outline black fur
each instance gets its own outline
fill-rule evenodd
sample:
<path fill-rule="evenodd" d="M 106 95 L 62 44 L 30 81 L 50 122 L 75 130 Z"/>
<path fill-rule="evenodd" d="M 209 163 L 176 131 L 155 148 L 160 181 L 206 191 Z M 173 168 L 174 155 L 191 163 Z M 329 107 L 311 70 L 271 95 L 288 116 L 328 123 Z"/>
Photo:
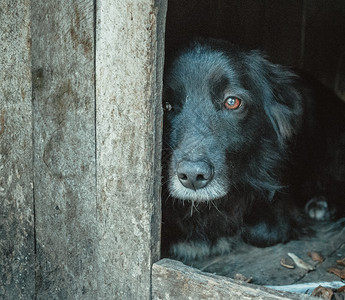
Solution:
<path fill-rule="evenodd" d="M 185 50 L 174 60 L 165 77 L 163 103 L 166 111 L 163 158 L 163 226 L 162 237 L 163 253 L 187 260 L 231 250 L 226 238 L 239 234 L 247 243 L 263 247 L 297 238 L 308 232 L 309 221 L 304 212 L 305 204 L 312 199 L 327 199 L 328 210 L 325 217 L 338 217 L 345 214 L 345 105 L 329 90 L 317 85 L 312 93 L 308 87 L 311 81 L 301 79 L 289 70 L 279 65 L 271 64 L 259 51 L 242 51 L 228 42 L 217 40 L 198 40 Z M 243 101 L 238 109 L 228 111 L 223 103 L 228 96 L 236 97 Z"/>

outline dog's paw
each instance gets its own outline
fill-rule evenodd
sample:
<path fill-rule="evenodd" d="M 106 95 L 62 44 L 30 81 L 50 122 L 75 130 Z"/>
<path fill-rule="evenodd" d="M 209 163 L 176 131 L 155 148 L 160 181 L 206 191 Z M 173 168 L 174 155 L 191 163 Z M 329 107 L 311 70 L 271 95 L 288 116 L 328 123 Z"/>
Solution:
<path fill-rule="evenodd" d="M 211 253 L 209 244 L 205 242 L 201 242 L 191 241 L 189 242 L 180 242 L 172 245 L 170 249 L 170 255 L 174 258 L 175 258 L 184 262 L 187 262 L 193 260 L 198 260 L 206 257 L 210 255 Z"/>
<path fill-rule="evenodd" d="M 322 196 L 318 196 L 309 200 L 305 206 L 305 211 L 308 216 L 313 219 L 319 221 L 326 221 L 330 219 L 330 212 L 327 201 L 326 197 Z"/>
<path fill-rule="evenodd" d="M 230 253 L 232 248 L 239 242 L 238 239 L 232 237 L 228 238 L 223 237 L 219 239 L 211 245 L 210 243 L 198 241 L 193 241 L 176 243 L 171 246 L 170 251 L 171 256 L 177 259 L 185 262 L 189 262 L 195 260 L 200 260 L 212 256 L 224 255 Z"/>

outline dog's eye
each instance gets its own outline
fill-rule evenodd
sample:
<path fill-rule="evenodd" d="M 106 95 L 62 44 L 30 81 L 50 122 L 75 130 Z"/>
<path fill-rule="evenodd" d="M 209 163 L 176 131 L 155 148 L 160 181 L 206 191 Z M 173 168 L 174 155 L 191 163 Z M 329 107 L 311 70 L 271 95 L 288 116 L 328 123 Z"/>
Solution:
<path fill-rule="evenodd" d="M 226 99 L 224 103 L 225 108 L 228 109 L 233 110 L 237 109 L 241 106 L 242 100 L 236 97 L 231 96 L 227 98 Z"/>
<path fill-rule="evenodd" d="M 164 108 L 163 106 L 164 111 L 168 111 L 168 112 L 172 110 L 173 109 L 172 105 L 168 102 L 165 102 L 164 104 Z"/>

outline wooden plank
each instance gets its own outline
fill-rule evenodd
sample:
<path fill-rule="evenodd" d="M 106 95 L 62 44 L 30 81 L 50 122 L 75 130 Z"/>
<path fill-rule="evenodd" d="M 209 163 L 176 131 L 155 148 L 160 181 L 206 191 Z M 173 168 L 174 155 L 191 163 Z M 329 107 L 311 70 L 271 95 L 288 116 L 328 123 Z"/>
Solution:
<path fill-rule="evenodd" d="M 161 106 L 164 31 L 165 15 L 167 1 L 141 0 L 137 1 L 123 0 L 101 0 L 97 2 L 96 55 L 96 113 L 97 141 L 97 208 L 101 236 L 99 248 L 99 256 L 104 267 L 100 269 L 100 299 L 150 299 L 151 273 L 151 265 L 159 256 L 160 200 L 160 167 L 162 111 Z"/>
<path fill-rule="evenodd" d="M 30 34 L 30 0 L 10 1 L 6 0 L 0 2 L 0 119 L 0 275 L 0 299 L 33 299 L 35 276 L 34 269 L 34 216 L 32 182 L 32 134 L 31 81 Z"/>
<path fill-rule="evenodd" d="M 34 115 L 34 170 L 36 215 L 37 261 L 37 278 L 36 285 L 37 299 L 97 299 L 97 241 L 95 156 L 94 57 L 94 1 L 64 0 L 52 1 L 38 0 L 32 2 L 32 36 Z"/>
<path fill-rule="evenodd" d="M 237 282 L 229 278 L 202 272 L 191 267 L 186 266 L 180 262 L 167 259 L 163 259 L 153 265 L 152 274 L 153 279 L 152 288 L 153 299 L 172 299 L 176 300 L 183 299 L 263 299 L 267 300 L 274 299 L 316 299 L 311 296 L 271 290 L 261 286 Z"/>

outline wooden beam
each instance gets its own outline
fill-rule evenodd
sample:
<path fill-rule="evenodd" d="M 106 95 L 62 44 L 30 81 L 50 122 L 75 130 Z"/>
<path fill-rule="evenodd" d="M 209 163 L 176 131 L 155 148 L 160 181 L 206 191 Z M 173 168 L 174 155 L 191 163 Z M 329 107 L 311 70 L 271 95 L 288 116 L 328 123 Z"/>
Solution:
<path fill-rule="evenodd" d="M 94 0 L 60 0 L 54 1 L 38 0 L 32 2 L 32 51 L 34 118 L 34 171 L 36 218 L 36 248 L 37 254 L 36 295 L 37 299 L 97 299 L 97 243 L 98 237 L 96 209 L 95 129 L 94 80 Z"/>
<path fill-rule="evenodd" d="M 152 275 L 153 277 L 152 283 L 153 299 L 201 299 L 263 299 L 267 300 L 292 299 L 316 299 L 311 296 L 271 290 L 264 287 L 251 284 L 241 283 L 235 281 L 229 278 L 211 274 L 187 266 L 177 261 L 167 259 L 163 259 L 153 265 Z"/>
<path fill-rule="evenodd" d="M 97 5 L 96 50 L 96 109 L 97 163 L 97 209 L 100 232 L 99 258 L 105 267 L 100 269 L 100 299 L 150 299 L 151 291 L 151 264 L 159 259 L 160 243 L 160 172 L 162 113 L 161 102 L 165 17 L 167 1 L 141 0 L 137 1 L 125 0 L 118 1 L 108 0 L 98 0 Z"/>
<path fill-rule="evenodd" d="M 31 0 L 5 1 L 0 2 L 0 127 L 0 275 L 0 299 L 33 299 L 35 288 L 34 224 L 32 158 L 32 143 L 31 70 L 30 11 Z"/>

